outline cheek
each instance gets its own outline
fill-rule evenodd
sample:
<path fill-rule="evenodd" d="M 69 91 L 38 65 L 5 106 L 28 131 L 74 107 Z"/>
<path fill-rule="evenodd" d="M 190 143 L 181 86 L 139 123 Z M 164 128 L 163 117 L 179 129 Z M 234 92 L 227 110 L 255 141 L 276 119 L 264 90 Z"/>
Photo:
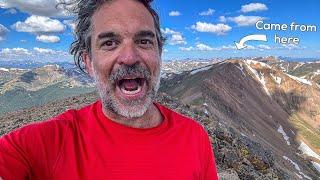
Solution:
<path fill-rule="evenodd" d="M 104 79 L 106 79 L 109 75 L 111 70 L 112 64 L 111 62 L 110 64 L 110 60 L 105 58 L 107 56 L 98 56 L 97 54 L 96 58 L 93 59 L 93 67 L 98 75 L 102 77 Z"/>
<path fill-rule="evenodd" d="M 147 63 L 146 61 L 147 67 L 148 65 L 150 69 L 153 75 L 153 76 L 158 75 L 156 74 L 160 71 L 161 61 L 160 57 L 157 55 L 151 55 L 147 57 Z"/>

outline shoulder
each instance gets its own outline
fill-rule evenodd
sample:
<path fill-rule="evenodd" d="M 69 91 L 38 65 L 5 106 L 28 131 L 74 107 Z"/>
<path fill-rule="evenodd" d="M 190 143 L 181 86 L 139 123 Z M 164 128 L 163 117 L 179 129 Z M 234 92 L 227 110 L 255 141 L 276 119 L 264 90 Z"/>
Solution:
<path fill-rule="evenodd" d="M 34 146 L 39 146 L 36 148 L 51 148 L 55 146 L 60 148 L 64 142 L 66 136 L 70 135 L 76 126 L 77 117 L 79 117 L 81 113 L 89 112 L 90 107 L 94 104 L 81 108 L 80 110 L 73 110 L 75 109 L 68 110 L 56 116 L 46 120 L 33 123 L 26 125 L 15 130 L 5 135 L 0 138 L 0 142 L 14 145 L 23 149 L 26 151 L 30 152 L 34 151 Z M 55 149 L 50 149 L 53 151 Z"/>
<path fill-rule="evenodd" d="M 38 133 L 45 133 L 44 137 L 48 136 L 52 136 L 54 134 L 63 134 L 63 131 L 65 131 L 73 129 L 75 125 L 81 118 L 82 117 L 87 115 L 92 112 L 94 108 L 98 106 L 99 102 L 98 101 L 94 103 L 86 106 L 85 106 L 80 109 L 76 110 L 77 109 L 70 109 L 49 119 L 37 122 L 32 123 L 24 126 L 13 131 L 13 133 L 31 133 L 29 134 Z"/>
<path fill-rule="evenodd" d="M 30 124 L 25 125 L 13 131 L 8 134 L 10 136 L 14 135 L 18 135 L 22 137 L 23 138 L 28 138 L 28 136 L 32 136 L 43 133 L 43 137 L 45 137 L 49 136 L 53 134 L 59 134 L 67 129 L 71 126 L 73 120 L 76 113 L 75 110 L 68 110 L 56 116 L 49 119 L 37 122 L 34 122 Z"/>
<path fill-rule="evenodd" d="M 80 110 L 68 110 L 59 115 L 44 121 L 33 123 L 17 129 L 1 137 L 0 138 L 0 173 L 4 173 L 4 176 L 10 177 L 19 175 L 24 177 L 31 173 L 42 174 L 50 174 L 58 157 L 68 138 L 70 139 L 74 130 L 76 122 L 76 118 L 81 110 L 82 111 L 87 112 L 82 109 Z M 11 171 L 16 168 L 15 172 Z M 83 108 L 88 110 L 88 107 Z"/>
<path fill-rule="evenodd" d="M 65 136 L 72 126 L 73 116 L 74 112 L 73 110 L 69 110 L 61 114 L 52 118 L 39 122 L 32 123 L 19 128 L 1 137 L 0 140 L 1 146 L 9 148 L 11 147 L 16 149 L 20 149 L 30 157 L 32 156 L 36 156 L 38 152 L 36 148 L 40 151 L 50 148 L 52 153 L 56 150 L 51 148 L 54 146 L 60 146 L 63 144 L 63 140 Z"/>
<path fill-rule="evenodd" d="M 196 120 L 186 116 L 167 107 L 163 105 L 156 103 L 156 105 L 159 109 L 164 117 L 168 119 L 169 123 L 175 126 L 175 127 L 179 127 L 183 128 L 187 130 L 193 130 L 191 131 L 196 132 L 199 134 L 207 136 L 206 130 L 204 128 L 202 124 L 201 124 L 197 121 Z"/>

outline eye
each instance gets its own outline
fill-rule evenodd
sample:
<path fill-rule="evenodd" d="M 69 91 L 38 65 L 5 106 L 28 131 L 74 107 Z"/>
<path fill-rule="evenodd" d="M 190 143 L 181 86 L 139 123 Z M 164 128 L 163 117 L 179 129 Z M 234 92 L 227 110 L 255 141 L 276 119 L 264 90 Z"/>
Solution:
<path fill-rule="evenodd" d="M 153 40 L 149 39 L 140 39 L 135 42 L 141 47 L 146 49 L 151 48 L 155 45 L 154 44 Z"/>
<path fill-rule="evenodd" d="M 101 47 L 102 49 L 111 50 L 117 47 L 119 43 L 118 41 L 114 40 L 107 40 L 103 42 L 102 41 Z"/>
<path fill-rule="evenodd" d="M 140 43 L 143 44 L 153 44 L 153 42 L 151 40 L 147 39 L 144 39 L 140 40 Z"/>

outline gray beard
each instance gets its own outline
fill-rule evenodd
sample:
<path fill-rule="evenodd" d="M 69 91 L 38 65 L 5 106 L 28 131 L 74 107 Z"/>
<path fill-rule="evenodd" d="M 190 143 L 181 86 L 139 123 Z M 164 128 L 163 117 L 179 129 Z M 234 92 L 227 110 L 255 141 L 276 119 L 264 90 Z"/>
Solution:
<path fill-rule="evenodd" d="M 142 99 L 131 101 L 127 100 L 117 99 L 114 94 L 115 88 L 108 86 L 104 83 L 102 81 L 94 67 L 93 72 L 94 70 L 94 76 L 93 76 L 99 95 L 101 99 L 102 105 L 105 110 L 108 110 L 113 112 L 126 118 L 138 118 L 143 116 L 147 111 L 150 106 L 154 101 L 158 91 L 160 84 L 160 70 L 159 72 L 156 76 L 156 78 L 150 83 L 148 83 L 150 87 L 148 89 L 146 96 Z M 121 104 L 126 107 L 125 108 L 121 108 L 120 103 Z"/>

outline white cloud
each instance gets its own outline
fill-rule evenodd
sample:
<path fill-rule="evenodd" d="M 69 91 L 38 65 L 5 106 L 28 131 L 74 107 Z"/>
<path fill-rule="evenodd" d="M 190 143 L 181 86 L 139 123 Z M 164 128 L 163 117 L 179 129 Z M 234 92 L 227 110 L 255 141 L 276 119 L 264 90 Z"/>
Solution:
<path fill-rule="evenodd" d="M 17 47 L 19 48 L 15 48 L 9 49 L 11 48 L 5 48 L 0 51 L 0 57 L 9 57 L 14 56 L 12 57 L 23 56 L 27 56 L 32 54 L 29 51 L 29 50 L 22 48 Z"/>
<path fill-rule="evenodd" d="M 1 24 L 0 25 L 0 41 L 4 40 L 6 35 L 9 31 L 6 27 Z"/>
<path fill-rule="evenodd" d="M 6 9 L 15 8 L 32 15 L 36 15 L 49 17 L 58 16 L 62 17 L 63 16 L 70 16 L 70 13 L 60 6 L 59 5 L 57 9 L 56 6 L 62 0 L 24 0 L 26 1 L 18 0 L 0 0 L 0 7 Z M 70 0 L 65 1 L 70 3 Z"/>
<path fill-rule="evenodd" d="M 60 42 L 60 38 L 57 36 L 56 36 L 48 35 L 50 36 L 46 35 L 39 35 L 41 36 L 37 36 L 36 39 L 38 41 L 46 43 L 56 43 Z"/>
<path fill-rule="evenodd" d="M 236 49 L 235 45 L 223 45 L 218 47 L 214 47 L 201 43 L 197 43 L 195 47 L 192 46 L 188 47 L 179 47 L 179 50 L 184 51 L 232 51 L 236 50 Z M 253 50 L 257 49 L 255 47 L 251 45 L 247 45 L 245 49 L 243 50 Z"/>
<path fill-rule="evenodd" d="M 218 50 L 207 45 L 200 43 L 196 45 L 196 49 L 200 51 L 209 51 Z"/>
<path fill-rule="evenodd" d="M 169 51 L 166 49 L 163 50 L 164 54 L 165 53 Z"/>
<path fill-rule="evenodd" d="M 182 14 L 178 11 L 171 11 L 169 14 L 169 16 L 180 16 Z"/>
<path fill-rule="evenodd" d="M 66 27 L 60 21 L 55 19 L 51 19 L 47 17 L 39 16 L 35 16 L 33 15 L 29 17 L 23 22 L 19 21 L 12 25 L 11 27 L 17 31 L 20 32 L 26 32 L 36 34 L 41 34 L 56 33 L 60 33 L 64 32 Z"/>
<path fill-rule="evenodd" d="M 58 54 L 59 52 L 52 49 L 48 49 L 44 48 L 34 47 L 33 49 L 35 53 L 45 54 L 49 54 L 53 55 L 54 54 Z"/>
<path fill-rule="evenodd" d="M 266 19 L 265 17 L 255 16 L 249 16 L 239 15 L 241 16 L 233 17 L 228 17 L 227 20 L 234 22 L 239 26 L 248 26 L 255 25 L 255 24 L 257 21 Z"/>
<path fill-rule="evenodd" d="M 187 43 L 181 32 L 179 32 L 172 30 L 168 28 L 164 28 L 166 29 L 161 29 L 161 32 L 166 35 L 169 36 L 170 36 L 168 40 L 170 45 L 176 45 L 181 44 L 179 45 L 183 44 L 182 45 L 188 44 Z"/>
<path fill-rule="evenodd" d="M 223 50 L 235 50 L 236 49 L 235 45 L 226 45 L 228 46 L 224 45 L 220 48 Z"/>
<path fill-rule="evenodd" d="M 218 51 L 222 49 L 220 48 L 218 48 L 212 47 L 208 45 L 201 43 L 197 43 L 195 47 L 189 46 L 191 47 L 179 47 L 179 50 L 184 51 Z"/>
<path fill-rule="evenodd" d="M 179 50 L 184 51 L 191 51 L 195 49 L 191 46 L 189 47 L 179 47 Z"/>
<path fill-rule="evenodd" d="M 168 28 L 164 28 L 166 29 L 161 29 L 161 32 L 166 35 L 170 35 L 179 33 L 179 32 L 172 30 Z"/>
<path fill-rule="evenodd" d="M 28 60 L 47 61 L 60 61 L 71 60 L 72 56 L 68 54 L 68 52 L 63 51 L 59 51 L 51 49 L 48 49 L 36 47 L 30 50 L 17 47 L 19 48 L 5 48 L 1 50 L 0 51 L 0 60 L 24 60 L 24 61 Z"/>
<path fill-rule="evenodd" d="M 204 22 L 197 22 L 196 25 L 192 25 L 191 28 L 197 30 L 195 31 L 204 32 L 208 32 L 213 33 L 219 35 L 223 35 L 225 34 L 232 29 L 231 27 L 225 24 L 220 24 L 222 23 L 217 24 L 213 24 Z"/>
<path fill-rule="evenodd" d="M 202 16 L 207 16 L 214 15 L 212 14 L 216 11 L 210 8 L 206 11 L 200 12 L 199 15 Z"/>
<path fill-rule="evenodd" d="M 170 40 L 169 44 L 173 45 L 182 44 L 187 44 L 187 42 L 186 42 L 184 37 L 180 34 L 173 34 L 171 39 Z"/>
<path fill-rule="evenodd" d="M 281 44 L 281 46 L 276 49 L 280 49 L 293 50 L 301 50 L 306 49 L 306 47 L 302 47 L 298 45 L 292 44 Z"/>
<path fill-rule="evenodd" d="M 191 46 L 189 47 L 179 47 L 179 50 L 182 51 L 233 51 L 237 49 L 235 45 L 224 45 L 216 47 L 214 47 L 201 43 L 197 43 L 195 47 Z M 246 45 L 246 48 L 243 50 L 254 50 L 258 49 L 259 50 L 263 50 L 268 49 L 269 46 L 263 45 L 255 47 L 251 45 Z M 283 46 L 282 48 L 284 48 Z"/>
<path fill-rule="evenodd" d="M 72 20 L 64 20 L 63 23 L 67 25 L 72 31 L 73 32 L 75 32 L 76 25 L 74 21 Z"/>
<path fill-rule="evenodd" d="M 68 52 L 56 50 L 45 48 L 34 47 L 32 53 L 34 56 L 41 57 L 49 57 L 57 59 L 59 59 L 63 57 L 67 57 L 70 56 Z"/>
<path fill-rule="evenodd" d="M 219 21 L 223 23 L 226 23 L 227 20 L 225 16 L 219 16 Z"/>
<path fill-rule="evenodd" d="M 242 6 L 240 11 L 245 13 L 252 12 L 263 11 L 268 10 L 267 6 L 265 4 L 259 3 L 249 3 L 251 4 L 247 4 Z"/>
<path fill-rule="evenodd" d="M 251 50 L 255 50 L 256 48 L 254 46 L 250 45 L 246 45 L 246 48 L 244 49 Z"/>
<path fill-rule="evenodd" d="M 260 48 L 258 49 L 269 50 L 272 48 L 270 46 L 261 44 L 256 47 Z"/>

